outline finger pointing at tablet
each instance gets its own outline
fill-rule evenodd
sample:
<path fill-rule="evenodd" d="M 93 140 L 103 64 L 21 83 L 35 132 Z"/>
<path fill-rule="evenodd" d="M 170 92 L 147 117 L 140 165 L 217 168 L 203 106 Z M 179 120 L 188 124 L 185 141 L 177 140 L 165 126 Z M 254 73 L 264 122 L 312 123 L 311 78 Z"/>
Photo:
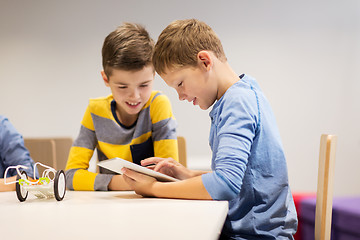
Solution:
<path fill-rule="evenodd" d="M 190 171 L 178 162 L 171 158 L 166 158 L 150 157 L 152 158 L 148 158 L 141 161 L 141 165 L 144 166 L 151 165 L 149 164 L 155 164 L 155 166 L 153 165 L 151 167 L 153 170 L 173 177 L 179 179 L 183 180 L 188 178 L 192 176 Z"/>

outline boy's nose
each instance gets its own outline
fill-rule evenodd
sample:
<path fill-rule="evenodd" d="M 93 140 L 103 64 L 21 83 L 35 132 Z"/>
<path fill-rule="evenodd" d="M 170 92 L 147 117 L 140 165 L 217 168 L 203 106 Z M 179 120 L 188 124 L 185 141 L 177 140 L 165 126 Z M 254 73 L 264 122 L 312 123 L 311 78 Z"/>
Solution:
<path fill-rule="evenodd" d="M 139 97 L 139 91 L 136 89 L 134 89 L 134 90 L 130 92 L 130 97 L 136 99 Z"/>
<path fill-rule="evenodd" d="M 179 100 L 182 101 L 186 99 L 186 94 L 182 94 L 184 93 L 178 91 Z"/>

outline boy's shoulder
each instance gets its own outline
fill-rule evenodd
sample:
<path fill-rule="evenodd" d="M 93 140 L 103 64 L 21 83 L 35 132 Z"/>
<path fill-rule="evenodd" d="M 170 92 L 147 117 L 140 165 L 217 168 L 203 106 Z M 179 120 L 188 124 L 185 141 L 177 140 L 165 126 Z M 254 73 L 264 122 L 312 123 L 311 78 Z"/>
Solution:
<path fill-rule="evenodd" d="M 102 115 L 109 115 L 104 113 L 111 111 L 111 103 L 113 100 L 114 99 L 112 94 L 109 95 L 104 97 L 93 98 L 89 99 L 88 110 L 89 108 L 90 112 L 95 113 Z M 104 114 L 101 114 L 102 113 Z"/>
<path fill-rule="evenodd" d="M 161 105 L 170 102 L 168 98 L 165 94 L 160 91 L 156 90 L 153 90 L 149 99 L 147 103 L 144 107 L 156 105 Z"/>
<path fill-rule="evenodd" d="M 241 79 L 232 85 L 226 92 L 223 97 L 223 102 L 234 102 L 232 101 L 239 102 L 255 100 L 256 100 L 257 96 L 257 93 L 261 91 L 255 79 L 247 75 L 244 75 Z"/>
<path fill-rule="evenodd" d="M 165 113 L 166 117 L 170 112 L 172 116 L 172 109 L 170 101 L 168 97 L 160 91 L 153 91 L 149 100 L 145 106 L 144 105 L 143 109 L 148 109 L 151 117 L 152 116 L 153 120 L 157 118 L 157 117 L 164 118 L 163 114 Z"/>
<path fill-rule="evenodd" d="M 246 75 L 239 80 L 239 81 L 235 83 L 229 88 L 218 102 L 216 102 L 213 108 L 212 114 L 222 114 L 238 112 L 246 112 L 251 115 L 257 116 L 259 113 L 259 101 L 258 97 L 260 89 L 258 87 L 256 81 L 251 77 Z"/>
<path fill-rule="evenodd" d="M 229 89 L 231 90 L 240 91 L 250 91 L 248 90 L 255 91 L 260 91 L 260 88 L 256 80 L 252 77 L 248 75 L 242 74 L 240 77 L 239 81 L 238 81 L 232 85 Z"/>
<path fill-rule="evenodd" d="M 0 123 L 3 123 L 1 122 L 8 119 L 4 116 L 2 115 L 0 115 L 0 116 Z"/>

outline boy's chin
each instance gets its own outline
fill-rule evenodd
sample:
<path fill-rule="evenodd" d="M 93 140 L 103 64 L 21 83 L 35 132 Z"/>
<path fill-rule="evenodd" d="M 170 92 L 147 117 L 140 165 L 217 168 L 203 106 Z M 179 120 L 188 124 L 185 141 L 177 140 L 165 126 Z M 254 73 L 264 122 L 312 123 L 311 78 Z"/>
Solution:
<path fill-rule="evenodd" d="M 216 101 L 212 102 L 211 104 L 208 104 L 204 105 L 206 104 L 202 104 L 200 105 L 201 104 L 198 105 L 200 109 L 204 110 L 208 110 L 215 102 Z"/>
<path fill-rule="evenodd" d="M 140 114 L 138 113 L 142 110 L 143 106 L 139 106 L 136 108 L 131 108 L 127 107 L 126 111 L 129 115 L 133 115 Z"/>
<path fill-rule="evenodd" d="M 199 105 L 199 107 L 201 110 L 205 110 L 209 109 L 210 106 L 207 106 Z"/>
<path fill-rule="evenodd" d="M 136 115 L 140 113 L 141 109 L 141 108 L 138 110 L 132 110 L 130 112 L 130 110 L 126 112 L 130 115 Z"/>

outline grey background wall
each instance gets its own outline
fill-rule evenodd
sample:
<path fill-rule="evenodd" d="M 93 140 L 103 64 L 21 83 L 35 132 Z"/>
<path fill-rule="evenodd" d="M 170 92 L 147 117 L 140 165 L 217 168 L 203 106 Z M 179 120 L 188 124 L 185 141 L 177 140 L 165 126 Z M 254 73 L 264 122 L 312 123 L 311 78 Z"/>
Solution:
<path fill-rule="evenodd" d="M 137 22 L 145 25 L 155 41 L 165 26 L 175 19 L 197 18 L 206 22 L 214 29 L 222 40 L 229 62 L 239 74 L 246 73 L 256 78 L 271 103 L 276 116 L 287 158 L 291 186 L 294 191 L 314 191 L 316 187 L 319 141 L 321 133 L 331 133 L 339 136 L 335 178 L 335 195 L 360 194 L 360 95 L 360 2 L 356 0 L 300 1 L 247 1 L 243 0 L 215 1 L 164 1 L 94 1 L 0 0 L 0 114 L 5 114 L 21 133 L 26 137 L 69 136 L 76 138 L 81 120 L 89 99 L 109 94 L 101 78 L 101 47 L 105 36 L 124 21 Z M 175 91 L 168 88 L 157 75 L 155 87 L 169 96 L 179 125 L 178 134 L 186 137 L 188 144 L 189 167 L 200 168 L 209 168 L 211 154 L 208 144 L 208 133 L 210 125 L 207 111 L 203 111 L 186 102 L 179 102 Z"/>

